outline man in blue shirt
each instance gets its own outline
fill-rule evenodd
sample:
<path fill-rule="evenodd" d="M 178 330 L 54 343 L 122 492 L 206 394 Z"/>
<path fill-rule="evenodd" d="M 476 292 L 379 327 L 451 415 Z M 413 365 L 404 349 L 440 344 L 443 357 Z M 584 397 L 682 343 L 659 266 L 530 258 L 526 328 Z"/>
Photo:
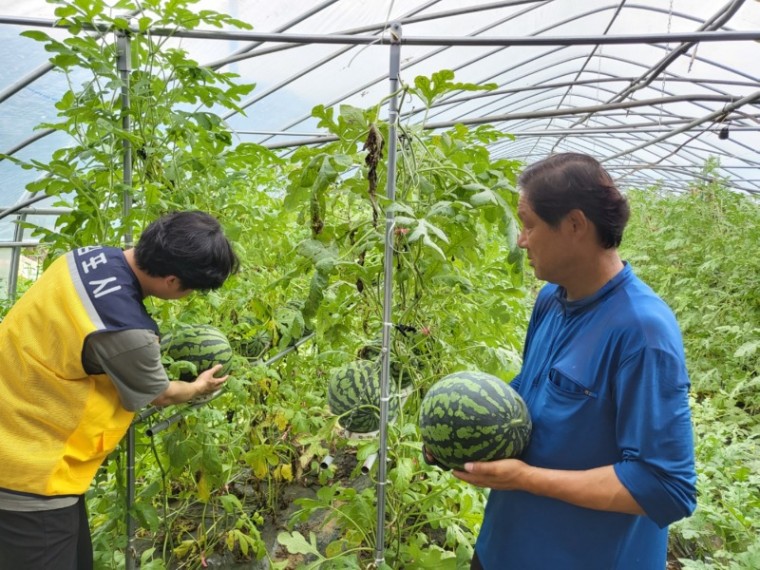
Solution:
<path fill-rule="evenodd" d="M 524 248 L 537 277 L 548 282 L 538 295 L 527 333 L 522 370 L 511 384 L 526 401 L 534 424 L 530 443 L 520 459 L 468 463 L 455 477 L 491 490 L 471 569 L 515 570 L 663 570 L 666 565 L 668 524 L 691 514 L 696 504 L 692 425 L 688 400 L 689 383 L 680 331 L 671 310 L 620 258 L 617 251 L 629 214 L 628 204 L 600 163 L 584 154 L 567 153 L 552 156 L 529 167 L 520 178 L 519 214 L 523 227 L 517 243 Z"/>

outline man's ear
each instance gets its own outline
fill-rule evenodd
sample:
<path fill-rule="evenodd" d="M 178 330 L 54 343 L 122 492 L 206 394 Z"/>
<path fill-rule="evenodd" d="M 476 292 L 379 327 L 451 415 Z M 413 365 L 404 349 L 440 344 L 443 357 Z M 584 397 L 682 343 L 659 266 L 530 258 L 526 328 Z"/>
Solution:
<path fill-rule="evenodd" d="M 172 288 L 178 288 L 181 286 L 181 282 L 177 276 L 173 275 L 168 275 L 163 278 L 165 283 L 167 287 Z"/>
<path fill-rule="evenodd" d="M 566 220 L 575 235 L 582 235 L 591 229 L 592 225 L 590 221 L 583 212 L 581 209 L 574 209 L 569 211 L 566 216 Z"/>

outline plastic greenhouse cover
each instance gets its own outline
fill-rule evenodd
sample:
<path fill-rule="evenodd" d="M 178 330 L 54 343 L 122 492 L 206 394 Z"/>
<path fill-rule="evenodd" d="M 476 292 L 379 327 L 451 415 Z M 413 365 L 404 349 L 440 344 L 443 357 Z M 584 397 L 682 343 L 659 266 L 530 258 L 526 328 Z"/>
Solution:
<path fill-rule="evenodd" d="M 499 84 L 494 92 L 456 95 L 430 110 L 425 120 L 428 126 L 486 122 L 517 136 L 514 141 L 496 143 L 491 149 L 495 157 L 510 157 L 530 162 L 557 151 L 578 150 L 601 158 L 623 186 L 659 183 L 666 189 L 683 190 L 711 156 L 720 158 L 720 174 L 739 190 L 760 192 L 760 90 L 760 44 L 750 39 L 739 41 L 666 42 L 592 45 L 601 36 L 637 36 L 694 33 L 702 30 L 760 32 L 760 5 L 759 1 L 671 0 L 584 0 L 516 0 L 481 2 L 473 0 L 202 0 L 195 7 L 222 12 L 253 24 L 255 33 L 294 35 L 315 40 L 303 43 L 255 42 L 241 34 L 231 37 L 213 30 L 217 37 L 172 39 L 201 64 L 217 65 L 233 54 L 248 54 L 223 65 L 241 76 L 240 81 L 257 85 L 245 103 L 245 115 L 224 115 L 239 141 L 253 141 L 275 147 L 309 141 L 320 135 L 309 112 L 316 105 L 348 104 L 363 107 L 375 104 L 388 94 L 388 23 L 402 21 L 401 80 L 407 82 L 442 69 L 454 69 L 457 81 Z M 40 18 L 52 21 L 55 6 L 40 0 L 0 0 L 0 152 L 7 152 L 35 136 L 35 125 L 55 118 L 54 104 L 66 88 L 64 75 L 51 71 L 29 80 L 46 65 L 48 55 L 37 42 L 18 36 L 28 26 L 12 18 Z M 24 186 L 36 176 L 4 160 L 0 164 L 0 210 L 24 198 Z M 581 45 L 446 45 L 449 39 L 587 38 Z M 44 160 L 67 140 L 50 134 L 15 152 L 19 158 Z M 349 34 L 378 40 L 360 45 L 320 43 L 329 34 Z M 423 121 L 422 104 L 412 101 L 400 109 L 405 120 Z M 9 240 L 8 223 L 0 220 L 0 240 Z M 437 45 L 420 45 L 414 38 L 437 38 Z M 719 132 L 728 124 L 731 136 L 720 139 Z M 65 37 L 62 30 L 44 29 L 48 34 Z"/>

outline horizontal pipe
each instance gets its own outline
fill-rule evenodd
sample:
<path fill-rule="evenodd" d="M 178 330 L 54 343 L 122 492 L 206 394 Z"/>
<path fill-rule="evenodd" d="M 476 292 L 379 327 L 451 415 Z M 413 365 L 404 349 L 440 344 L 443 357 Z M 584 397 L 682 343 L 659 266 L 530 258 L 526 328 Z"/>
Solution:
<path fill-rule="evenodd" d="M 603 127 L 546 130 L 536 131 L 510 131 L 510 134 L 517 136 L 535 136 L 558 135 L 587 134 L 601 134 L 623 132 L 665 132 L 669 130 L 663 125 L 688 123 L 682 119 L 673 121 L 663 121 L 657 124 L 645 125 L 638 124 Z M 235 133 L 239 135 L 261 135 L 284 136 L 296 136 L 296 133 L 281 131 L 254 131 L 236 130 Z M 316 133 L 297 133 L 301 136 L 312 137 L 314 141 L 325 139 L 324 143 L 336 140 L 332 135 Z M 760 126 L 742 126 L 734 125 L 730 127 L 730 131 L 760 131 Z"/>
<path fill-rule="evenodd" d="M 574 36 L 490 37 L 442 37 L 436 36 L 422 37 L 406 36 L 398 40 L 403 45 L 454 46 L 520 46 L 652 44 L 659 43 L 745 41 L 760 40 L 760 30 L 747 31 L 685 32 L 640 34 Z M 232 41 L 272 42 L 302 44 L 389 45 L 392 40 L 372 35 L 368 36 L 337 34 L 308 34 L 262 33 L 241 31 L 199 30 L 179 30 L 172 28 L 154 28 L 149 31 L 152 36 L 162 36 L 178 38 L 213 39 Z M 60 20 L 16 17 L 0 17 L 0 24 L 11 24 L 35 27 L 60 27 Z M 106 32 L 111 30 L 110 25 L 84 25 L 83 28 Z M 142 33 L 140 29 L 130 27 L 128 31 L 134 34 Z"/>
<path fill-rule="evenodd" d="M 486 5 L 471 6 L 443 12 L 418 14 L 428 6 L 417 7 L 410 15 L 398 17 L 397 22 L 402 25 L 413 23 L 428 22 L 432 20 L 481 11 L 522 4 L 539 4 L 548 0 L 509 0 Z M 253 51 L 253 49 L 237 52 L 230 56 L 207 65 L 214 69 L 252 57 L 258 57 L 297 47 L 299 44 L 287 44 Z M 366 33 L 375 34 L 382 32 L 386 29 L 388 23 L 384 22 L 380 24 L 372 24 L 346 30 L 335 32 L 337 34 L 353 36 Z M 260 46 L 263 42 L 253 42 L 253 46 Z M 285 31 L 281 29 L 274 32 Z"/>
<path fill-rule="evenodd" d="M 38 194 L 26 200 L 19 202 L 12 206 L 4 209 L 0 211 L 0 220 L 8 216 L 18 212 L 23 209 L 29 206 L 46 198 L 50 198 L 51 197 L 43 193 L 44 194 Z"/>
<path fill-rule="evenodd" d="M 298 340 L 298 341 L 291 346 L 288 347 L 268 360 L 264 362 L 264 366 L 268 366 L 276 362 L 291 352 L 295 351 L 299 347 L 306 342 L 312 338 L 316 334 L 313 332 Z"/>
<path fill-rule="evenodd" d="M 557 88 L 585 86 L 591 88 L 599 84 L 610 83 L 631 82 L 631 77 L 620 76 L 622 77 L 597 77 L 589 79 L 574 81 L 541 83 L 474 93 L 470 93 L 449 98 L 445 98 L 432 104 L 430 108 L 448 107 L 457 106 L 467 102 L 532 91 L 547 91 Z M 756 83 L 744 81 L 694 79 L 683 77 L 667 77 L 667 83 L 676 83 L 681 82 L 696 85 L 707 83 L 714 85 L 722 85 L 748 87 L 755 87 Z M 424 109 L 414 109 L 401 114 L 405 118 L 424 112 Z"/>
<path fill-rule="evenodd" d="M 543 110 L 484 116 L 471 119 L 463 119 L 455 121 L 448 121 L 432 122 L 425 125 L 427 129 L 446 128 L 452 127 L 458 124 L 484 124 L 524 119 L 547 118 L 601 112 L 609 110 L 626 109 L 639 107 L 654 106 L 679 102 L 709 101 L 731 103 L 740 98 L 720 95 L 680 95 L 674 96 L 645 99 L 595 105 L 560 108 L 554 108 Z M 749 103 L 751 99 L 740 99 Z"/>
<path fill-rule="evenodd" d="M 147 408 L 136 414 L 136 415 L 133 421 L 133 425 L 141 422 L 155 414 L 159 412 L 160 408 L 152 406 Z"/>
<path fill-rule="evenodd" d="M 145 432 L 149 437 L 153 437 L 156 434 L 166 429 L 184 417 L 183 415 L 178 415 L 179 417 L 173 416 L 167 419 L 148 427 Z"/>
<path fill-rule="evenodd" d="M 600 160 L 602 163 L 622 157 L 655 144 L 662 142 L 668 138 L 684 132 L 692 128 L 697 125 L 708 122 L 718 121 L 724 116 L 746 104 L 754 103 L 756 101 L 760 101 L 760 90 L 731 103 L 727 103 L 723 108 L 702 117 L 697 118 L 683 126 L 675 129 L 665 134 L 657 136 L 653 139 L 625 150 L 610 155 Z"/>
<path fill-rule="evenodd" d="M 257 135 L 280 136 L 292 136 L 313 137 L 317 137 L 329 136 L 319 133 L 307 133 L 291 131 L 267 131 L 251 130 L 253 131 L 245 130 L 235 130 L 233 129 L 235 133 L 239 135 L 243 134 L 248 135 Z"/>
<path fill-rule="evenodd" d="M 73 211 L 71 208 L 63 208 L 65 207 L 58 208 L 52 207 L 50 208 L 23 208 L 19 210 L 15 210 L 15 213 L 22 215 L 59 215 L 69 213 Z M 0 215 L 2 215 L 5 209 L 0 209 Z"/>
<path fill-rule="evenodd" d="M 55 129 L 46 129 L 37 133 L 30 137 L 13 147 L 9 149 L 5 152 L 3 154 L 11 156 L 33 143 L 55 132 Z M 0 161 L 6 160 L 4 159 L 6 158 L 0 155 Z"/>
<path fill-rule="evenodd" d="M 7 248 L 19 248 L 36 247 L 42 244 L 38 242 L 11 241 L 5 242 L 0 241 L 0 248 L 6 249 Z"/>
<path fill-rule="evenodd" d="M 360 471 L 364 474 L 368 474 L 371 470 L 378 457 L 378 453 L 374 453 L 367 457 L 362 466 Z"/>
<path fill-rule="evenodd" d="M 329 455 L 328 455 L 324 457 L 320 463 L 320 468 L 324 470 L 324 469 L 328 469 L 332 464 L 334 460 L 333 456 Z"/>
<path fill-rule="evenodd" d="M 517 137 L 538 137 L 550 135 L 576 135 L 601 134 L 607 134 L 615 136 L 620 134 L 645 132 L 650 133 L 670 132 L 672 130 L 666 126 L 644 126 L 640 127 L 630 126 L 625 126 L 621 127 L 599 127 L 543 130 L 531 131 L 510 131 L 511 134 Z M 735 132 L 755 132 L 760 131 L 760 126 L 731 126 L 729 129 L 730 133 Z M 716 135 L 721 127 L 714 127 L 706 129 L 713 131 Z M 697 129 L 698 125 L 691 129 Z M 703 126 L 698 130 L 704 130 Z"/>
<path fill-rule="evenodd" d="M 680 95 L 678 96 L 664 97 L 587 106 L 579 107 L 555 108 L 535 111 L 494 115 L 487 115 L 480 117 L 450 121 L 431 122 L 423 125 L 424 129 L 428 130 L 453 127 L 458 124 L 469 125 L 476 125 L 520 120 L 570 116 L 612 110 L 661 105 L 677 102 L 692 102 L 701 100 L 729 103 L 737 99 L 721 95 Z M 302 146 L 337 141 L 338 137 L 334 135 L 328 135 L 323 137 L 286 142 L 263 144 L 266 148 L 273 149 L 287 148 L 293 146 Z"/>
<path fill-rule="evenodd" d="M 0 104 L 8 98 L 14 95 L 38 79 L 46 74 L 54 68 L 53 64 L 48 62 L 42 65 L 1 92 L 0 93 Z M 132 17 L 139 13 L 139 10 L 133 10 L 127 17 Z"/>

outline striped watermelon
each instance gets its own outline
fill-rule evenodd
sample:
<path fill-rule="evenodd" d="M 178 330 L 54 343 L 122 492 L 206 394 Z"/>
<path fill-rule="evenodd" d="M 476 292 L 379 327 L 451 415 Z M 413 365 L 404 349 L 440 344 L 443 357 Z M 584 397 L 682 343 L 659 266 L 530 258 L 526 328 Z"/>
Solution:
<path fill-rule="evenodd" d="M 266 330 L 254 328 L 246 323 L 245 327 L 241 326 L 227 336 L 236 353 L 251 359 L 261 359 L 269 350 L 272 346 L 272 340 L 271 336 Z"/>
<path fill-rule="evenodd" d="M 390 375 L 394 380 L 396 384 L 400 383 L 400 387 L 404 388 L 412 384 L 411 367 L 401 363 L 396 352 L 392 348 L 391 352 L 390 371 Z M 375 362 L 379 369 L 381 365 L 382 339 L 377 339 L 363 346 L 357 351 L 357 355 L 360 359 Z"/>
<path fill-rule="evenodd" d="M 464 463 L 471 461 L 489 461 L 518 456 L 528 444 L 532 426 L 528 410 L 520 395 L 500 378 L 478 371 L 465 371 L 451 374 L 436 382 L 424 397 L 421 404 L 419 421 L 421 437 L 426 449 L 441 465 L 462 471 Z"/>
<path fill-rule="evenodd" d="M 327 398 L 330 409 L 333 414 L 340 416 L 340 423 L 346 430 L 356 433 L 366 433 L 378 430 L 380 425 L 380 369 L 376 362 L 366 360 L 351 362 L 335 371 L 331 376 L 328 383 Z M 398 398 L 394 396 L 389 399 L 389 418 L 394 418 L 398 411 Z"/>
<path fill-rule="evenodd" d="M 232 363 L 233 351 L 225 334 L 220 330 L 210 325 L 189 325 L 181 324 L 169 333 L 162 335 L 161 346 L 163 356 L 170 361 L 170 368 L 178 375 L 178 379 L 184 381 L 194 381 L 197 377 L 201 373 L 217 364 L 222 364 L 223 368 L 216 376 L 222 376 L 229 373 Z"/>

